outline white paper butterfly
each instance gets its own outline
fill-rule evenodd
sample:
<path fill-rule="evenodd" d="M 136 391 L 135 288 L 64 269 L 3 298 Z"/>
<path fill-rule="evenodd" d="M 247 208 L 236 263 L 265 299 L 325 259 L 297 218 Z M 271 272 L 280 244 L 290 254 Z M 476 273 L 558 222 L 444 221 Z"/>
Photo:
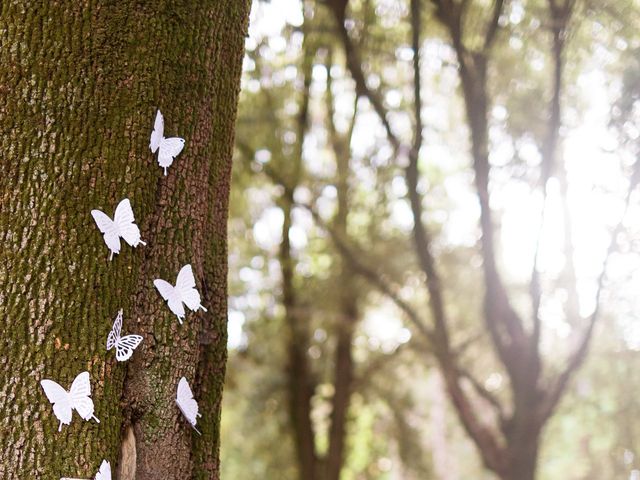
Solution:
<path fill-rule="evenodd" d="M 53 410 L 55 415 L 60 422 L 58 431 L 61 431 L 62 425 L 70 425 L 72 418 L 72 412 L 74 408 L 82 418 L 87 421 L 92 418 L 100 424 L 100 420 L 94 415 L 94 404 L 90 397 L 91 393 L 90 378 L 89 373 L 85 371 L 77 375 L 72 384 L 69 393 L 55 381 L 45 379 L 40 382 L 48 399 L 53 405 Z"/>
<path fill-rule="evenodd" d="M 197 417 L 202 415 L 198 413 L 198 405 L 196 401 L 193 397 L 193 394 L 185 377 L 182 377 L 179 381 L 177 391 L 176 403 L 187 420 L 198 434 L 202 434 L 197 430 L 196 425 Z"/>
<path fill-rule="evenodd" d="M 91 213 L 99 229 L 103 234 L 105 243 L 111 251 L 110 260 L 113 258 L 113 253 L 118 254 L 120 251 L 120 240 L 121 236 L 130 246 L 137 248 L 138 244 L 147 245 L 141 240 L 139 228 L 135 223 L 134 216 L 129 199 L 125 198 L 120 202 L 116 208 L 113 221 L 108 215 L 97 209 L 92 210 Z"/>
<path fill-rule="evenodd" d="M 181 325 L 182 321 L 185 316 L 184 304 L 193 311 L 200 309 L 206 312 L 206 308 L 202 306 L 200 296 L 196 288 L 195 279 L 192 270 L 191 265 L 187 264 L 180 271 L 177 278 L 175 287 L 165 280 L 159 279 L 154 280 L 154 284 L 160 293 L 164 300 L 166 300 L 170 309 L 178 318 Z"/>
<path fill-rule="evenodd" d="M 150 139 L 150 150 L 155 154 L 158 150 L 158 162 L 161 167 L 163 167 L 165 177 L 167 174 L 167 168 L 172 164 L 175 157 L 177 157 L 184 148 L 185 140 L 178 137 L 164 138 L 164 120 L 160 110 L 158 110 L 156 116 L 152 133 Z"/>
<path fill-rule="evenodd" d="M 110 463 L 104 459 L 99 470 L 93 480 L 111 480 L 112 478 Z M 64 477 L 59 480 L 83 480 L 79 479 Z"/>
<path fill-rule="evenodd" d="M 94 480 L 111 480 L 112 477 L 110 464 L 108 461 L 104 460 L 103 461 L 97 474 L 96 475 Z"/>
<path fill-rule="evenodd" d="M 113 325 L 112 331 L 109 333 L 107 341 L 107 350 L 110 350 L 115 347 L 116 351 L 116 359 L 119 361 L 126 361 L 131 357 L 135 348 L 143 341 L 143 337 L 139 335 L 131 335 L 121 336 L 123 317 L 123 310 L 120 309 Z"/>

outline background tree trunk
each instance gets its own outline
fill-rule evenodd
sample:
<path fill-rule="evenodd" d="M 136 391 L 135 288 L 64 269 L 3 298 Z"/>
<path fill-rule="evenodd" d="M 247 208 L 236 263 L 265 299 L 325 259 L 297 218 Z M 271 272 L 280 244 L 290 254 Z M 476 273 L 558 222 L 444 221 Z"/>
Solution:
<path fill-rule="evenodd" d="M 509 449 L 508 456 L 508 464 L 506 472 L 500 478 L 507 480 L 533 480 L 536 478 L 538 451 L 539 436 L 534 436 L 521 439 Z"/>
<path fill-rule="evenodd" d="M 359 294 L 354 281 L 355 275 L 348 261 L 342 260 L 339 265 L 338 283 L 341 287 L 338 303 L 338 317 L 336 323 L 336 340 L 333 379 L 334 392 L 331 404 L 332 410 L 330 420 L 328 449 L 326 457 L 325 480 L 339 480 L 347 456 L 346 448 L 348 429 L 348 418 L 355 377 L 355 361 L 353 355 L 353 339 L 360 317 L 358 305 Z M 327 71 L 326 107 L 328 113 L 326 121 L 329 138 L 336 164 L 337 211 L 332 223 L 334 230 L 344 238 L 348 238 L 348 227 L 349 213 L 351 206 L 350 171 L 351 152 L 350 148 L 356 118 L 358 99 L 355 100 L 352 121 L 346 132 L 339 133 L 335 124 L 335 101 L 330 71 L 333 54 L 330 50 L 326 67 Z"/>
<path fill-rule="evenodd" d="M 250 0 L 187 1 L 175 3 L 121 1 L 113 3 L 89 0 L 85 2 L 3 3 L 0 12 L 0 142 L 2 173 L 0 180 L 0 314 L 2 318 L 0 356 L 6 363 L 0 374 L 0 478 L 94 477 L 102 458 L 116 464 L 123 430 L 128 424 L 123 478 L 150 479 L 218 478 L 219 408 L 226 357 L 226 220 L 234 122 Z M 77 416 L 58 433 L 58 423 L 38 381 L 49 377 L 67 388 L 82 370 L 90 371 L 95 413 L 102 423 L 85 422 Z M 147 245 L 134 249 L 126 245 L 112 261 L 89 212 L 97 207 L 111 216 L 118 202 L 128 196 Z M 207 313 L 189 313 L 181 327 L 153 288 L 154 277 L 174 281 L 179 268 L 191 262 Z M 165 132 L 186 138 L 186 148 L 164 177 L 147 145 L 157 107 L 165 114 Z M 127 364 L 117 363 L 112 352 L 105 352 L 106 338 L 118 309 L 124 308 L 124 333 L 141 333 L 145 340 Z M 175 390 L 179 377 L 188 377 L 203 414 L 198 421 L 203 437 L 195 435 L 174 404 Z"/>
<path fill-rule="evenodd" d="M 298 479 L 303 480 L 318 480 L 318 467 L 319 461 L 316 450 L 315 438 L 316 434 L 312 417 L 312 401 L 316 387 L 316 382 L 308 356 L 311 334 L 311 325 L 307 314 L 300 313 L 302 307 L 295 275 L 296 260 L 289 236 L 293 221 L 294 196 L 303 175 L 303 144 L 310 120 L 309 110 L 310 102 L 311 72 L 313 64 L 312 50 L 308 46 L 306 24 L 303 28 L 304 33 L 303 54 L 301 60 L 299 80 L 302 87 L 299 100 L 299 110 L 296 116 L 296 134 L 297 140 L 292 158 L 285 160 L 290 169 L 292 180 L 291 184 L 279 183 L 284 190 L 280 202 L 284 217 L 282 229 L 282 239 L 279 250 L 279 259 L 282 277 L 282 304 L 285 310 L 285 320 L 287 327 L 287 368 L 289 415 L 293 432 L 298 466 Z"/>

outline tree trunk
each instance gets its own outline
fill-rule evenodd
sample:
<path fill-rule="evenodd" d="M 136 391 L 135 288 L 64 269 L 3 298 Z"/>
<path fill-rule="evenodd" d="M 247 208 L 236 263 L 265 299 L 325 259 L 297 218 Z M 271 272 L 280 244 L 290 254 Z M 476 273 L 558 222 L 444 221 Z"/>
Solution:
<path fill-rule="evenodd" d="M 507 469 L 500 477 L 501 480 L 534 480 L 536 476 L 538 449 L 538 437 L 533 435 L 533 438 L 524 438 L 516 445 L 509 446 L 508 453 Z"/>
<path fill-rule="evenodd" d="M 289 232 L 292 222 L 293 191 L 289 190 L 288 196 L 283 203 L 284 221 L 282 231 L 282 243 L 280 247 L 280 260 L 282 275 L 283 303 L 288 330 L 288 361 L 287 368 L 289 413 L 293 431 L 298 465 L 298 473 L 300 480 L 316 480 L 318 465 L 315 447 L 315 434 L 311 416 L 312 412 L 312 403 L 315 387 L 307 355 L 310 334 L 307 319 L 299 314 L 296 296 L 296 291 L 293 283 L 294 261 L 291 256 L 291 247 L 289 237 Z"/>
<path fill-rule="evenodd" d="M 2 171 L 0 178 L 0 314 L 2 318 L 0 354 L 5 364 L 0 374 L 0 478 L 93 478 L 103 458 L 110 461 L 115 472 L 123 435 L 122 479 L 153 479 L 218 478 L 219 416 L 226 357 L 226 221 L 234 123 L 245 33 L 250 0 L 187 1 L 176 3 L 88 0 L 84 2 L 4 2 L 0 11 L 0 144 Z M 68 389 L 76 374 L 89 370 L 96 415 L 101 423 L 85 422 L 76 415 L 61 431 L 38 381 L 49 377 Z M 97 207 L 111 216 L 118 202 L 128 196 L 146 245 L 134 249 L 123 243 L 121 252 L 110 263 L 107 249 L 89 211 Z M 190 262 L 208 313 L 189 313 L 181 326 L 152 286 L 154 277 L 174 281 L 179 268 Z M 165 134 L 184 136 L 187 145 L 165 176 L 147 147 L 157 107 L 165 115 Z M 128 363 L 119 363 L 104 346 L 118 308 L 124 309 L 124 333 L 140 333 L 145 339 Z M 176 384 L 181 375 L 187 377 L 200 404 L 202 437 L 195 435 L 175 405 Z"/>
<path fill-rule="evenodd" d="M 353 340 L 355 329 L 360 319 L 358 304 L 358 293 L 354 280 L 355 274 L 348 262 L 342 260 L 339 265 L 340 269 L 337 279 L 340 288 L 338 304 L 338 316 L 336 324 L 336 344 L 334 356 L 334 370 L 333 379 L 334 393 L 331 404 L 332 408 L 330 420 L 328 449 L 326 457 L 324 480 L 339 480 L 345 461 L 346 442 L 348 430 L 348 417 L 355 375 L 355 362 L 353 356 Z M 333 223 L 334 229 L 344 238 L 348 238 L 348 219 L 351 201 L 350 177 L 351 145 L 357 111 L 358 98 L 355 98 L 354 111 L 349 128 L 344 134 L 339 133 L 334 122 L 335 115 L 335 101 L 330 70 L 333 60 L 333 53 L 331 50 L 327 57 L 327 85 L 326 94 L 327 116 L 326 120 L 329 137 L 336 163 L 336 183 L 338 207 Z"/>
<path fill-rule="evenodd" d="M 288 329 L 287 350 L 288 359 L 287 368 L 289 415 L 293 432 L 298 466 L 298 479 L 303 480 L 314 480 L 318 479 L 319 461 L 316 451 L 315 432 L 312 416 L 312 401 L 316 387 L 315 381 L 307 353 L 311 336 L 308 315 L 300 313 L 300 302 L 295 280 L 295 261 L 289 235 L 293 222 L 293 211 L 295 191 L 298 186 L 303 170 L 303 143 L 309 124 L 310 88 L 312 79 L 311 72 L 313 65 L 313 50 L 308 47 L 307 25 L 306 20 L 303 27 L 304 37 L 300 74 L 299 78 L 303 87 L 300 96 L 296 127 L 298 140 L 292 158 L 284 160 L 290 169 L 288 176 L 291 180 L 289 186 L 282 185 L 284 192 L 280 202 L 284 217 L 279 255 L 282 278 L 282 301 L 285 311 L 285 321 Z"/>
<path fill-rule="evenodd" d="M 340 320 L 335 356 L 334 377 L 334 393 L 329 434 L 329 446 L 326 461 L 326 471 L 325 480 L 339 480 L 345 459 L 345 451 L 347 432 L 347 422 L 354 378 L 354 361 L 352 353 L 353 334 L 355 325 L 358 319 L 357 307 L 355 299 L 349 299 L 343 303 L 341 313 L 346 316 Z"/>
<path fill-rule="evenodd" d="M 541 398 L 537 388 L 540 372 L 536 346 L 524 332 L 522 325 L 512 308 L 496 268 L 494 230 L 489 197 L 489 178 L 490 174 L 488 113 L 489 105 L 487 94 L 487 61 L 485 55 L 477 54 L 466 63 L 464 53 L 459 53 L 460 73 L 471 139 L 471 146 L 476 188 L 481 206 L 481 214 L 483 267 L 485 271 L 485 321 L 493 340 L 497 355 L 501 357 L 510 376 L 514 407 L 514 412 L 508 421 L 507 444 L 505 450 L 504 468 L 492 468 L 502 480 L 531 480 L 535 478 L 540 430 L 538 415 Z M 506 335 L 513 342 L 506 347 L 500 347 Z M 486 447 L 478 442 L 478 446 L 481 450 Z"/>

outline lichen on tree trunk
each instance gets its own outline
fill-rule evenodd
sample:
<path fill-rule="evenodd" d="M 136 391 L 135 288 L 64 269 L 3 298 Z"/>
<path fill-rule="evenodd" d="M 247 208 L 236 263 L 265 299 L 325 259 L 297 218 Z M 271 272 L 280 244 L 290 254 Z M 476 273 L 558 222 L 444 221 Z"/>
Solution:
<path fill-rule="evenodd" d="M 132 424 L 135 439 L 136 479 L 218 478 L 219 415 L 226 354 L 226 222 L 233 133 L 243 49 L 250 0 L 226 0 L 170 2 L 89 0 L 82 2 L 3 2 L 0 6 L 0 224 L 0 314 L 2 318 L 0 356 L 5 364 L 0 373 L 0 478 L 93 477 L 103 457 L 116 464 L 124 427 Z M 98 424 L 81 420 L 75 412 L 72 423 L 57 433 L 58 423 L 38 381 L 49 377 L 68 389 L 76 373 L 89 370 Z M 118 201 L 128 196 L 147 245 L 134 249 L 125 244 L 112 262 L 89 211 L 97 207 L 111 216 Z M 152 286 L 154 277 L 174 281 L 180 267 L 191 262 L 207 313 L 189 314 L 181 327 Z M 157 107 L 165 114 L 165 134 L 184 136 L 187 145 L 165 178 L 147 146 Z M 118 308 L 124 308 L 124 331 L 143 334 L 144 341 L 127 364 L 117 363 L 112 352 L 105 352 L 106 338 Z M 179 378 L 186 375 L 200 404 L 202 437 L 195 437 L 175 405 L 175 387 Z"/>

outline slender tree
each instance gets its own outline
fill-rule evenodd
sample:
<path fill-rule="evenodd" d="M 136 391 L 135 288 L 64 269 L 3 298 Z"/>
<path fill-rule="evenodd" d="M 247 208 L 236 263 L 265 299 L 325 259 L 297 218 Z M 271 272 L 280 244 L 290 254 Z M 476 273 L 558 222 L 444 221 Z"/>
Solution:
<path fill-rule="evenodd" d="M 343 261 L 335 251 L 329 280 L 319 282 L 331 293 L 324 299 L 312 299 L 306 291 L 308 281 L 296 273 L 298 254 L 292 246 L 290 236 L 293 225 L 296 193 L 307 188 L 316 189 L 319 180 L 305 170 L 305 146 L 312 128 L 323 128 L 327 133 L 326 147 L 335 162 L 335 175 L 325 180 L 336 188 L 337 204 L 331 225 L 342 235 L 347 235 L 350 208 L 352 201 L 351 146 L 357 110 L 357 100 L 353 107 L 353 115 L 345 132 L 340 132 L 335 123 L 336 104 L 330 71 L 334 60 L 331 50 L 335 49 L 334 40 L 322 30 L 328 18 L 325 11 L 306 16 L 300 31 L 304 35 L 298 60 L 298 76 L 291 86 L 294 96 L 286 88 L 284 96 L 280 85 L 264 85 L 251 104 L 264 101 L 269 112 L 280 111 L 282 102 L 295 98 L 298 110 L 294 116 L 281 118 L 272 116 L 265 138 L 256 136 L 255 127 L 248 132 L 240 130 L 237 145 L 243 157 L 251 162 L 256 156 L 256 149 L 268 148 L 272 154 L 269 162 L 253 165 L 255 170 L 265 174 L 278 187 L 276 201 L 284 216 L 277 256 L 280 269 L 281 301 L 285 328 L 286 365 L 284 371 L 286 378 L 287 414 L 295 451 L 298 479 L 339 480 L 345 466 L 348 453 L 347 441 L 349 437 L 349 410 L 352 394 L 366 382 L 356 386 L 356 365 L 353 341 L 361 315 L 359 305 L 364 297 L 364 293 L 348 262 Z M 311 311 L 318 311 L 319 325 L 328 332 L 327 351 L 316 366 L 312 364 L 309 353 L 313 340 L 314 323 Z M 326 61 L 327 84 L 320 104 L 314 103 L 312 70 L 322 60 Z M 314 398 L 319 399 L 320 384 L 330 387 L 332 393 L 325 398 L 328 412 L 326 440 L 317 419 Z M 256 65 L 256 77 L 267 78 L 273 68 L 262 57 L 251 57 Z M 284 132 L 295 133 L 295 143 L 289 147 L 282 139 Z M 313 124 L 314 118 L 322 118 L 323 125 Z M 326 444 L 326 452 L 318 447 Z M 271 130 L 277 124 L 275 136 Z M 313 111 L 312 105 L 323 112 Z M 335 293 L 333 285 L 339 285 Z"/>
<path fill-rule="evenodd" d="M 280 203 L 284 216 L 282 228 L 282 238 L 279 250 L 279 260 L 282 279 L 282 300 L 287 328 L 287 376 L 289 416 L 294 437 L 297 458 L 299 479 L 320 480 L 319 461 L 316 449 L 316 438 L 312 415 L 312 401 L 317 385 L 312 370 L 308 353 L 311 337 L 310 319 L 302 311 L 300 296 L 295 280 L 295 258 L 289 236 L 293 223 L 294 196 L 304 174 L 303 161 L 303 149 L 304 139 L 309 127 L 309 115 L 311 77 L 314 55 L 314 49 L 308 46 L 307 22 L 303 26 L 304 35 L 299 81 L 302 87 L 300 94 L 298 111 L 295 120 L 296 143 L 287 171 L 288 181 L 276 179 L 271 169 L 273 179 L 283 190 Z"/>
<path fill-rule="evenodd" d="M 119 465 L 120 479 L 151 479 L 218 478 L 220 404 L 226 359 L 226 226 L 229 180 L 239 82 L 250 0 L 223 0 L 171 2 L 106 2 L 91 0 L 84 2 L 5 2 L 0 9 L 0 142 L 2 173 L 0 181 L 0 271 L 1 357 L 5 363 L 0 374 L 0 478 L 94 477 L 102 458 Z M 88 369 L 98 424 L 77 417 L 61 431 L 38 381 L 49 377 L 68 389 L 75 375 Z M 111 215 L 118 201 L 129 197 L 146 245 L 133 249 L 126 245 L 112 261 L 89 212 L 96 207 Z M 208 313 L 189 313 L 180 326 L 153 287 L 153 278 L 174 279 L 179 269 L 190 262 Z M 164 177 L 147 145 L 157 108 L 165 115 L 165 134 L 185 137 L 187 146 Z M 104 345 L 119 308 L 124 309 L 124 332 L 141 334 L 145 339 L 128 363 L 118 363 Z M 197 422 L 203 436 L 196 435 L 175 406 L 176 384 L 183 375 L 190 381 L 202 415 Z"/>

